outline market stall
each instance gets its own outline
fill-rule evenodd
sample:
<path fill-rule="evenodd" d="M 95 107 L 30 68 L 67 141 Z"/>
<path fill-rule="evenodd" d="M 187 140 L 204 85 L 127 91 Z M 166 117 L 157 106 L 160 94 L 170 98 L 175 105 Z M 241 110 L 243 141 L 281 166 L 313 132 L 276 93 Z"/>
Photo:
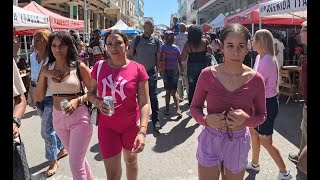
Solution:
<path fill-rule="evenodd" d="M 13 26 L 15 29 L 16 36 L 17 35 L 32 35 L 33 32 L 37 29 L 48 29 L 50 28 L 49 17 L 48 15 L 41 14 L 26 10 L 14 5 L 13 6 Z"/>
<path fill-rule="evenodd" d="M 288 14 L 301 18 L 306 18 L 307 8 L 307 0 L 285 0 L 287 1 L 281 0 L 272 0 L 270 1 L 269 1 L 259 4 L 260 17 L 266 17 L 274 15 L 284 15 Z"/>
<path fill-rule="evenodd" d="M 41 14 L 26 10 L 17 6 L 13 5 L 13 26 L 15 35 L 19 35 L 22 36 L 23 34 L 24 41 L 25 51 L 24 53 L 28 62 L 29 58 L 29 54 L 28 56 L 26 37 L 27 35 L 31 35 L 38 29 L 48 29 L 50 28 L 49 17 L 48 15 Z M 20 43 L 14 43 L 13 45 L 14 52 L 15 50 L 17 54 L 20 48 Z"/>
<path fill-rule="evenodd" d="M 84 21 L 82 20 L 76 20 L 62 16 L 53 12 L 52 12 L 41 6 L 34 1 L 31 2 L 23 8 L 23 9 L 38 13 L 48 15 L 50 20 L 50 28 L 54 30 L 61 29 L 66 29 L 83 30 L 84 28 Z"/>
<path fill-rule="evenodd" d="M 264 16 L 260 16 L 261 7 L 261 4 L 268 3 L 268 4 L 272 2 L 272 1 L 268 0 L 264 0 L 259 4 L 257 4 L 243 11 L 225 18 L 225 24 L 235 23 L 239 23 L 245 25 L 251 25 L 252 27 L 252 34 L 254 34 L 254 26 L 259 24 L 259 28 L 260 30 L 262 25 L 276 25 L 295 26 L 300 26 L 303 21 L 305 21 L 305 19 L 301 17 L 296 16 L 289 13 L 268 15 Z M 285 1 L 283 0 L 280 2 L 288 2 L 288 0 Z M 299 1 L 297 0 L 289 0 L 290 2 L 293 1 Z M 265 10 L 269 12 L 271 8 L 268 11 L 267 9 L 268 5 Z M 273 0 L 273 1 L 277 1 L 279 2 L 281 0 Z M 272 7 L 273 11 L 275 7 Z"/>
<path fill-rule="evenodd" d="M 225 16 L 221 13 L 211 22 L 209 23 L 213 25 L 213 28 L 219 28 L 224 26 L 224 22 Z"/>
<path fill-rule="evenodd" d="M 296 20 L 296 24 L 297 22 L 300 26 L 302 22 L 306 20 L 307 16 L 307 0 L 273 0 L 259 4 L 259 17 L 260 15 L 259 23 L 261 28 L 262 18 L 269 18 L 267 19 L 280 17 L 283 18 L 292 19 L 292 21 Z"/>

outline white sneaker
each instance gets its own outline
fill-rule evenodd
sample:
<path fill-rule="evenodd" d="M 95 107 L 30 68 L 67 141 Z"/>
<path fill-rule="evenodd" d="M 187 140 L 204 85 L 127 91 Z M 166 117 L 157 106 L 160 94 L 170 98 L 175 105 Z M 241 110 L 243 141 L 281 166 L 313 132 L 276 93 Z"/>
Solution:
<path fill-rule="evenodd" d="M 279 173 L 276 180 L 287 180 L 292 179 L 292 176 L 290 170 L 289 172 L 289 169 L 287 173 L 283 173 L 279 172 Z"/>
<path fill-rule="evenodd" d="M 252 163 L 250 160 L 247 165 L 247 169 L 246 167 L 247 170 L 252 170 L 257 172 L 260 171 L 260 165 L 256 166 L 256 167 L 252 165 Z"/>

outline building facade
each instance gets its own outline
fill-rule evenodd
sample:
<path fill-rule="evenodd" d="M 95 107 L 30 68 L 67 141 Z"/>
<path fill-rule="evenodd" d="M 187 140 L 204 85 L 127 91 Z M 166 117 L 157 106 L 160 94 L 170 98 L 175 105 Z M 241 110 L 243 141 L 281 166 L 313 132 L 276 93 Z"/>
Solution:
<path fill-rule="evenodd" d="M 185 23 L 187 22 L 187 1 L 189 0 L 177 0 L 178 2 L 178 18 L 179 20 L 177 21 Z"/>
<path fill-rule="evenodd" d="M 187 24 L 190 24 L 195 21 L 197 25 L 198 24 L 208 23 L 210 22 L 214 19 L 222 12 L 225 16 L 229 16 L 239 12 L 252 6 L 256 4 L 257 3 L 261 2 L 261 0 L 188 0 L 184 1 L 182 0 L 178 0 L 178 3 L 184 3 L 185 4 L 186 10 L 186 20 Z M 181 11 L 178 11 L 179 15 L 180 16 L 184 16 L 183 11 L 183 5 L 178 4 L 180 8 L 181 6 Z"/>

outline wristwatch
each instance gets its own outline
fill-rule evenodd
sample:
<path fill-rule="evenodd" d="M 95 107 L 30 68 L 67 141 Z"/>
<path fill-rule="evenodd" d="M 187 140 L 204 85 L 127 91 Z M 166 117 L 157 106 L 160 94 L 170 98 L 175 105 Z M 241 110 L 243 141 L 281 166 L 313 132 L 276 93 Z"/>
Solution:
<path fill-rule="evenodd" d="M 18 128 L 21 126 L 21 119 L 16 117 L 13 117 L 13 123 L 17 123 L 16 124 Z"/>

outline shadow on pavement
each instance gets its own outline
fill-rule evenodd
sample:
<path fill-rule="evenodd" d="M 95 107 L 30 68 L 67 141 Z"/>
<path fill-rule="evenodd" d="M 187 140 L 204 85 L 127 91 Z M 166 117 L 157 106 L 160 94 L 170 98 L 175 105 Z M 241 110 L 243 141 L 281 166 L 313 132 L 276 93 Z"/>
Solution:
<path fill-rule="evenodd" d="M 256 174 L 257 176 L 258 172 L 251 170 L 245 170 L 248 172 L 248 176 L 244 178 L 246 179 L 244 180 L 255 180 L 256 178 Z"/>
<path fill-rule="evenodd" d="M 32 111 L 30 111 L 24 114 L 23 119 L 26 119 L 36 115 L 38 115 L 38 113 L 36 109 Z"/>
<path fill-rule="evenodd" d="M 45 171 L 44 171 L 40 173 L 35 175 L 32 175 L 31 180 L 43 180 L 51 178 L 54 178 L 54 175 L 50 177 L 47 177 L 45 173 Z"/>
<path fill-rule="evenodd" d="M 290 101 L 287 105 L 286 102 L 286 98 L 280 97 L 279 100 L 279 110 L 278 115 L 275 121 L 274 128 L 275 132 L 276 131 L 286 139 L 293 144 L 298 148 L 300 147 L 301 132 L 300 127 L 301 122 L 302 118 L 303 103 L 301 102 Z"/>
<path fill-rule="evenodd" d="M 172 149 L 176 146 L 183 143 L 186 140 L 192 135 L 199 126 L 199 124 L 196 124 L 187 128 L 186 127 L 186 126 L 192 117 L 189 117 L 185 119 L 182 119 L 180 123 L 173 128 L 169 133 L 160 133 L 156 138 L 156 144 L 154 148 L 152 149 L 156 152 L 160 152 L 159 153 L 168 151 Z"/>
<path fill-rule="evenodd" d="M 99 144 L 98 143 L 96 144 L 90 148 L 90 152 L 96 152 L 97 153 L 94 157 L 95 160 L 98 161 L 102 161 L 103 160 L 100 152 Z"/>
<path fill-rule="evenodd" d="M 44 162 L 40 164 L 33 167 L 29 168 L 31 174 L 35 173 L 41 170 L 41 169 L 45 169 L 44 168 L 49 166 L 50 165 L 50 161 L 45 161 L 47 162 Z"/>

